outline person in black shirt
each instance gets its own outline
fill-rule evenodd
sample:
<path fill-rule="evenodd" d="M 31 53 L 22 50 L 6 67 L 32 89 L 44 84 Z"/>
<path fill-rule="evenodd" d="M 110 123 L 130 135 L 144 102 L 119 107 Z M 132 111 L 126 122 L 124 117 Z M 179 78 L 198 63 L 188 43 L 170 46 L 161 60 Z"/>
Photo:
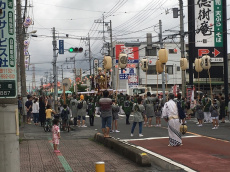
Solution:
<path fill-rule="evenodd" d="M 28 97 L 28 100 L 25 104 L 25 105 L 27 112 L 27 123 L 30 124 L 31 124 L 31 119 L 32 105 L 33 104 L 32 101 L 32 97 L 30 94 Z"/>

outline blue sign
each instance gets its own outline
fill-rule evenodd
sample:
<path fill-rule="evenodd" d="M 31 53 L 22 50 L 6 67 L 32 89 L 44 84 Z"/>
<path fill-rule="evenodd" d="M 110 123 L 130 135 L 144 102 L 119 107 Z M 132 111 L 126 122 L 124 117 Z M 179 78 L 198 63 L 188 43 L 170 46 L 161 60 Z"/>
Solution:
<path fill-rule="evenodd" d="M 128 78 L 129 74 L 119 74 L 120 81 L 121 80 L 129 79 Z"/>
<path fill-rule="evenodd" d="M 59 40 L 59 54 L 64 54 L 64 40 Z"/>
<path fill-rule="evenodd" d="M 139 60 L 128 60 L 127 63 L 139 63 Z M 118 63 L 118 60 L 116 60 L 116 63 Z"/>

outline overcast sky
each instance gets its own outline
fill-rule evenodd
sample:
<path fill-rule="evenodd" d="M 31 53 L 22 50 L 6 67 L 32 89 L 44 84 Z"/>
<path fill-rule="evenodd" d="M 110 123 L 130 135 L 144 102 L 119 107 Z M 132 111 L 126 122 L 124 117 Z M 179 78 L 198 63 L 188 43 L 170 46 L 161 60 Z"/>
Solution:
<path fill-rule="evenodd" d="M 137 37 L 142 41 L 146 41 L 146 33 L 152 33 L 153 37 L 153 41 L 157 41 L 158 29 L 159 31 L 158 22 L 162 19 L 164 35 L 175 33 L 173 32 L 166 32 L 168 29 L 179 30 L 179 19 L 174 19 L 171 9 L 179 6 L 179 0 L 123 0 L 80 0 L 29 0 L 28 2 L 34 7 L 28 9 L 28 16 L 32 18 L 34 24 L 29 27 L 27 32 L 37 30 L 37 37 L 29 37 L 30 42 L 29 51 L 31 58 L 30 63 L 35 65 L 36 79 L 36 86 L 40 85 L 40 78 L 44 76 L 46 72 L 52 72 L 53 47 L 52 46 L 52 28 L 55 27 L 56 31 L 57 41 L 60 39 L 64 40 L 65 49 L 72 47 L 83 47 L 85 51 L 89 49 L 86 45 L 86 41 L 80 40 L 79 38 L 85 38 L 89 34 L 91 38 L 91 46 L 92 56 L 98 58 L 102 58 L 101 49 L 103 41 L 102 36 L 103 25 L 99 23 L 95 23 L 95 20 L 102 19 L 103 14 L 105 17 L 105 22 L 112 21 L 113 35 L 113 40 L 124 41 L 124 38 L 131 40 L 136 40 Z M 65 59 L 76 55 L 76 60 L 88 59 L 84 55 L 84 53 L 73 54 L 66 51 L 64 55 L 58 55 L 57 66 L 64 66 L 64 77 L 73 77 L 69 68 L 74 67 L 69 64 L 65 64 Z M 84 70 L 88 70 L 89 66 L 87 61 L 76 61 L 76 67 Z M 32 81 L 32 67 L 31 65 L 29 71 L 26 71 L 27 77 L 27 87 Z M 187 31 L 187 1 L 184 1 L 185 29 Z M 109 37 L 108 33 L 105 33 L 106 40 L 109 41 Z M 65 38 L 67 33 L 70 38 Z M 132 34 L 127 34 L 130 32 L 136 32 Z M 228 6 L 228 11 L 230 11 L 230 6 Z M 61 79 L 61 75 L 59 75 L 59 80 Z M 227 24 L 230 24 L 229 19 Z"/>

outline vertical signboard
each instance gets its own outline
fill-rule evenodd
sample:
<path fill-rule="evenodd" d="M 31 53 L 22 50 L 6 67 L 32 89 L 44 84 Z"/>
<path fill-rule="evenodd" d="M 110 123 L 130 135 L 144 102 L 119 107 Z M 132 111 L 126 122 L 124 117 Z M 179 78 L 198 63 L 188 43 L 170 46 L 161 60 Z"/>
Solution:
<path fill-rule="evenodd" d="M 204 55 L 208 55 L 211 57 L 211 61 L 214 62 L 223 62 L 223 42 L 224 44 L 223 35 L 223 7 L 222 0 L 211 0 L 213 1 L 205 0 L 194 0 L 194 4 L 195 4 L 194 8 L 195 18 L 194 23 L 195 21 L 195 53 L 196 51 L 195 57 L 200 57 Z"/>
<path fill-rule="evenodd" d="M 98 59 L 94 59 L 93 63 L 94 69 L 94 75 L 97 76 L 98 74 L 99 60 Z"/>
<path fill-rule="evenodd" d="M 0 3 L 0 10 L 1 8 L 0 17 L 1 21 L 0 28 L 0 98 L 15 98 L 17 94 L 17 80 L 16 82 L 17 77 L 16 60 L 15 31 L 15 26 L 14 1 L 12 0 L 1 0 Z"/>
<path fill-rule="evenodd" d="M 64 40 L 59 40 L 59 54 L 64 54 Z"/>

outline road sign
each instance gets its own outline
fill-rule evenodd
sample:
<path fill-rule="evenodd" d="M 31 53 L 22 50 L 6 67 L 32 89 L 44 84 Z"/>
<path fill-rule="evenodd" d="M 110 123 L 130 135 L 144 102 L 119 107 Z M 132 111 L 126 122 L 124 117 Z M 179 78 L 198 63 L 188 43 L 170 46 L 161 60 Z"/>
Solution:
<path fill-rule="evenodd" d="M 136 68 L 127 68 L 123 69 L 120 69 L 119 72 L 119 78 L 122 79 L 128 79 L 128 76 L 131 75 L 136 75 Z"/>
<path fill-rule="evenodd" d="M 64 40 L 59 40 L 59 54 L 64 54 Z"/>
<path fill-rule="evenodd" d="M 14 7 L 13 2 L 8 2 L 4 1 L 0 3 L 1 9 L 1 24 L 0 31 L 1 35 L 0 54 L 0 98 L 15 98 L 17 95 L 17 89 L 16 85 L 17 81 L 16 82 L 17 78 L 16 60 L 17 62 L 16 55 L 16 50 L 15 41 L 16 43 L 15 34 L 15 20 Z"/>

